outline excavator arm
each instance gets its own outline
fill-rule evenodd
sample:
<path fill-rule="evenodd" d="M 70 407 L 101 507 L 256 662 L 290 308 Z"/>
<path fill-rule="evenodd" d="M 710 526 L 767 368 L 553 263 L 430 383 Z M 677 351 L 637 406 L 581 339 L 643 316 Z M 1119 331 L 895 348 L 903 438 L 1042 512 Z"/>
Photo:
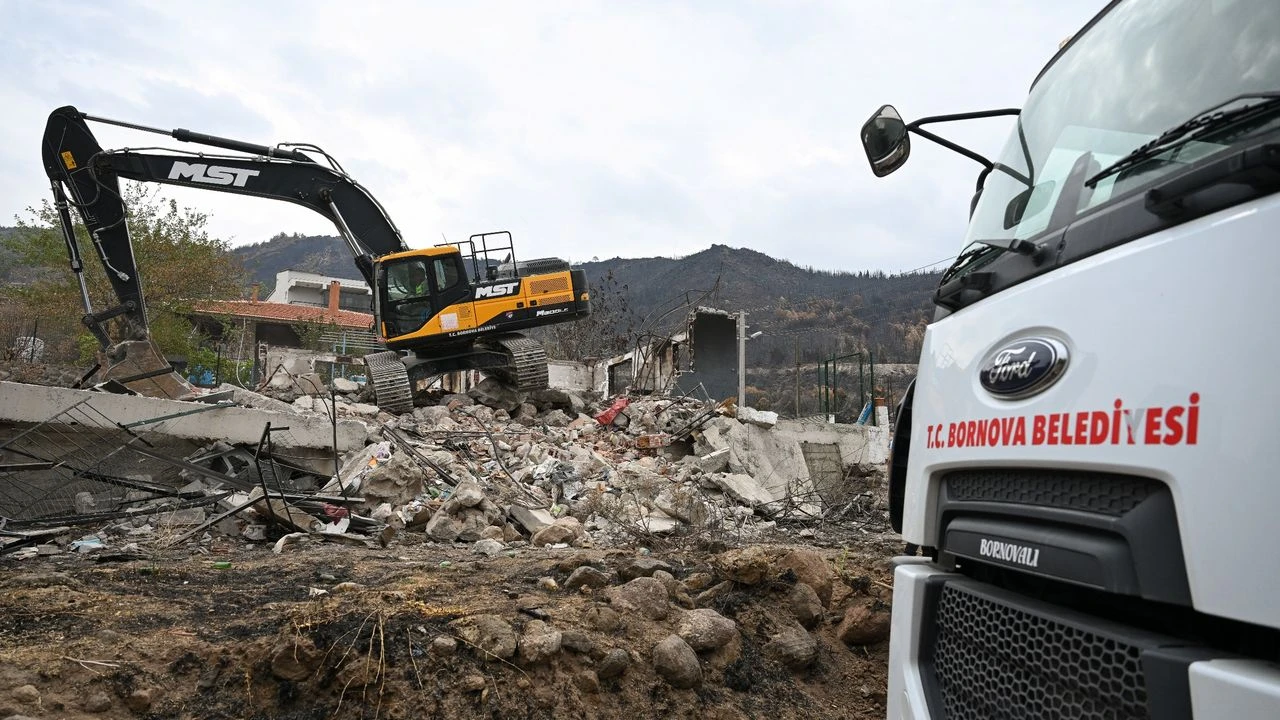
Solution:
<path fill-rule="evenodd" d="M 54 111 L 49 118 L 43 141 L 43 160 L 59 212 L 72 269 L 80 281 L 86 312 L 84 321 L 105 348 L 109 344 L 102 322 L 123 315 L 134 339 L 145 337 L 147 325 L 142 287 L 125 218 L 127 211 L 119 189 L 119 179 L 178 185 L 291 202 L 309 208 L 333 222 L 354 256 L 355 264 L 370 286 L 374 286 L 373 257 L 410 249 L 376 199 L 317 148 L 309 148 L 330 162 L 326 167 L 298 148 L 265 146 L 178 129 L 169 131 L 91 116 L 69 106 Z M 213 155 L 103 149 L 89 128 L 88 121 L 118 125 L 249 155 Z M 95 313 L 83 281 L 83 263 L 68 209 L 75 208 L 87 228 L 93 247 L 109 278 L 120 305 Z"/>

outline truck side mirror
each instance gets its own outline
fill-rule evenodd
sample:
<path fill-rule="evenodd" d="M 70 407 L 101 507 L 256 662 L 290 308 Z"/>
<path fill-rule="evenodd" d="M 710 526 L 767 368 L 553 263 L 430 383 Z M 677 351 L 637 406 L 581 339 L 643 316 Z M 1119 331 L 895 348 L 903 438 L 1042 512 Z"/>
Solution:
<path fill-rule="evenodd" d="M 897 110 L 892 105 L 883 105 L 861 128 L 861 139 L 873 172 L 878 177 L 883 177 L 893 172 L 905 163 L 910 154 L 910 144 L 906 125 Z"/>

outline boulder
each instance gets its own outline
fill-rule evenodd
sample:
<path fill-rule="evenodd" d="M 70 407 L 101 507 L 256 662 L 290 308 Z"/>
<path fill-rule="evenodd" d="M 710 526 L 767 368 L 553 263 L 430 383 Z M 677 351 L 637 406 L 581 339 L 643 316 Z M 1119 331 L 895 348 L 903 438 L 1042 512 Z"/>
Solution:
<path fill-rule="evenodd" d="M 887 608 L 882 609 L 876 601 L 866 601 L 851 605 L 847 608 L 844 616 L 837 629 L 837 638 L 848 645 L 869 645 L 888 639 L 892 615 Z"/>
<path fill-rule="evenodd" d="M 778 574 L 788 569 L 793 571 L 799 582 L 807 584 L 814 590 L 824 606 L 829 604 L 836 575 L 835 571 L 818 552 L 808 549 L 796 549 L 786 554 L 776 562 L 774 570 Z"/>
<path fill-rule="evenodd" d="M 815 638 L 803 629 L 793 627 L 773 636 L 765 648 L 765 653 L 774 658 L 792 670 L 800 670 L 808 667 L 816 660 L 818 652 L 818 646 Z"/>
<path fill-rule="evenodd" d="M 477 649 L 479 655 L 486 661 L 499 660 L 507 660 L 515 655 L 518 643 L 515 631 L 507 621 L 496 615 L 482 614 L 457 619 L 449 624 L 460 638 Z"/>
<path fill-rule="evenodd" d="M 508 509 L 508 516 L 532 535 L 556 522 L 554 518 L 548 510 L 537 508 L 528 508 L 517 505 L 511 505 Z"/>
<path fill-rule="evenodd" d="M 596 588 L 606 587 L 610 584 L 611 578 L 609 574 L 589 566 L 582 566 L 575 569 L 569 576 L 565 583 L 566 590 L 574 590 L 581 587 Z"/>
<path fill-rule="evenodd" d="M 642 577 L 631 580 L 623 585 L 609 588 L 604 592 L 614 609 L 624 614 L 633 613 L 645 618 L 657 620 L 665 618 L 669 610 L 669 600 L 667 590 L 660 581 L 647 577 Z"/>
<path fill-rule="evenodd" d="M 691 688 L 700 684 L 702 679 L 701 668 L 694 650 L 678 635 L 669 635 L 654 646 L 652 653 L 654 670 L 671 685 L 677 688 Z"/>
<path fill-rule="evenodd" d="M 800 624 L 807 629 L 811 629 L 820 623 L 824 614 L 823 604 L 817 594 L 809 584 L 801 582 L 796 584 L 788 594 L 788 604 L 792 613 Z"/>
<path fill-rule="evenodd" d="M 562 633 L 552 628 L 542 621 L 534 619 L 527 624 L 524 633 L 520 636 L 518 646 L 519 659 L 526 664 L 535 664 L 549 659 L 560 653 L 562 641 Z"/>
<path fill-rule="evenodd" d="M 584 531 L 579 520 L 570 516 L 559 518 L 551 525 L 539 531 L 533 535 L 531 542 L 535 547 L 539 547 L 550 544 L 569 543 L 581 536 Z"/>
<path fill-rule="evenodd" d="M 628 668 L 631 663 L 631 658 L 629 654 L 625 649 L 615 648 L 608 652 L 600 662 L 598 666 L 597 672 L 599 679 L 609 679 L 621 676 Z"/>
<path fill-rule="evenodd" d="M 684 613 L 677 627 L 677 634 L 695 651 L 715 650 L 731 642 L 738 634 L 737 623 L 721 615 L 713 609 L 695 609 Z"/>
<path fill-rule="evenodd" d="M 473 507 L 477 505 L 486 498 L 484 493 L 477 483 L 466 481 L 459 484 L 451 496 L 450 499 L 463 507 Z"/>
<path fill-rule="evenodd" d="M 722 575 L 736 582 L 748 585 L 756 585 L 765 580 L 769 572 L 769 560 L 763 549 L 758 546 L 752 546 L 747 548 L 725 552 L 715 558 L 715 565 Z"/>
<path fill-rule="evenodd" d="M 670 573 L 673 568 L 669 563 L 649 557 L 639 557 L 629 561 L 618 571 L 622 580 L 629 581 L 639 577 L 651 577 L 655 571 L 661 570 Z"/>
<path fill-rule="evenodd" d="M 423 492 L 426 475 L 424 470 L 415 460 L 405 453 L 393 453 L 388 461 L 378 463 L 364 478 L 359 490 L 369 504 L 385 501 L 395 505 L 405 505 Z"/>
<path fill-rule="evenodd" d="M 334 388 L 337 392 L 345 394 L 350 394 L 358 392 L 360 388 L 357 383 L 348 379 L 340 377 L 335 377 L 332 382 Z"/>
<path fill-rule="evenodd" d="M 517 409 L 521 403 L 521 396 L 515 389 L 502 383 L 494 378 L 486 378 L 466 393 L 477 402 L 491 408 L 504 410 L 509 413 Z"/>

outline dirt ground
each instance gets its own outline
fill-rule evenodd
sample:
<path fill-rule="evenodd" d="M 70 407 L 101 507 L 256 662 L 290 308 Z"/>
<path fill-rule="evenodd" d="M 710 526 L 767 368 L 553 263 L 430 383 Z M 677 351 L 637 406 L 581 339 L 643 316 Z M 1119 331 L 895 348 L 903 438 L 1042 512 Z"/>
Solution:
<path fill-rule="evenodd" d="M 387 718 L 883 718 L 887 643 L 882 633 L 865 646 L 839 640 L 846 608 L 857 605 L 883 612 L 890 598 L 889 540 L 869 536 L 815 548 L 835 577 L 826 611 L 811 632 L 818 654 L 807 666 L 791 670 L 775 653 L 769 639 L 797 622 L 788 600 L 797 576 L 779 568 L 777 560 L 800 545 L 755 545 L 770 561 L 768 574 L 756 583 L 726 581 L 725 547 L 676 546 L 653 549 L 516 549 L 494 557 L 477 556 L 464 546 L 406 542 L 383 549 L 315 543 L 273 554 L 269 545 L 218 539 L 201 554 L 178 548 L 150 556 L 64 553 L 23 560 L 0 556 L 0 718 Z M 662 620 L 611 611 L 605 588 L 565 590 L 570 571 L 588 563 L 621 582 L 616 574 L 638 558 L 661 560 L 671 566 L 673 609 Z M 654 670 L 654 645 L 676 631 L 684 612 L 680 605 L 711 608 L 737 623 L 738 635 L 729 645 L 697 654 L 702 678 L 693 688 L 677 689 Z M 468 640 L 455 620 L 485 614 L 503 618 L 518 634 L 537 618 L 565 634 L 562 649 L 532 662 L 520 652 L 502 660 Z M 617 652 L 627 651 L 626 670 L 616 677 Z"/>

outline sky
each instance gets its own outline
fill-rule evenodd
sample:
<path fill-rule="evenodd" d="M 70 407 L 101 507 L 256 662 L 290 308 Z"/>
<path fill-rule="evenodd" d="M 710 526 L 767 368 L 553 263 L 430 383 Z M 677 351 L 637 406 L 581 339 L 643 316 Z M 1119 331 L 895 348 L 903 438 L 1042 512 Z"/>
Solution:
<path fill-rule="evenodd" d="M 1105 0 L 901 0 L 897 2 L 776 0 L 603 2 L 408 2 L 115 0 L 106 2 L 0 0 L 0 225 L 9 225 L 50 194 L 40 161 L 40 140 L 49 112 L 60 106 L 167 130 L 181 128 L 263 144 L 306 142 L 321 146 L 380 201 L 411 247 L 425 247 L 493 230 L 511 230 L 520 258 L 558 256 L 577 262 L 616 257 L 687 256 L 717 244 L 747 248 L 819 270 L 903 272 L 947 260 L 959 251 L 978 164 L 917 138 L 908 164 L 887 179 L 871 175 L 857 132 L 882 103 L 893 104 L 907 118 L 1020 105 L 1034 77 L 1065 40 L 1102 8 Z M 279 233 L 336 234 L 323 217 L 288 203 L 170 187 L 163 194 L 209 215 L 208 232 L 234 246 L 266 240 Z M 1012 122 L 999 118 L 934 127 L 938 132 L 989 156 L 999 153 Z M 95 124 L 94 132 L 105 147 L 194 147 L 159 136 Z"/>

